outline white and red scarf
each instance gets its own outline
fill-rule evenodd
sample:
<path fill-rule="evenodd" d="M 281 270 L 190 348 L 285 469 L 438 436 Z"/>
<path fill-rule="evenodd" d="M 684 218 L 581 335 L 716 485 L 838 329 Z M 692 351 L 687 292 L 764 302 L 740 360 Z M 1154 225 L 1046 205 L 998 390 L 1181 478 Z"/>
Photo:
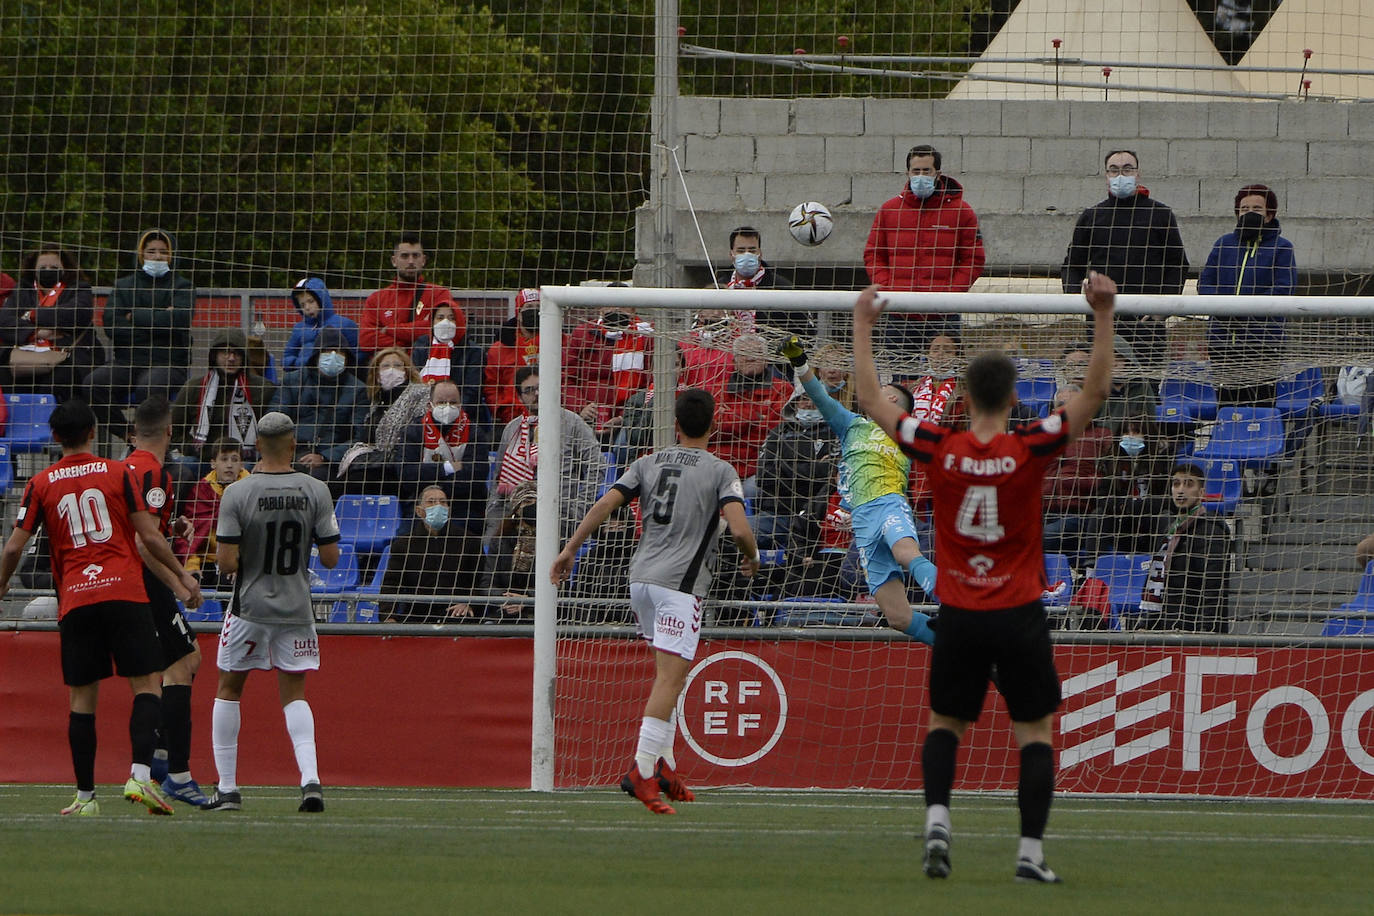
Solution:
<path fill-rule="evenodd" d="M 55 306 L 65 286 L 64 282 L 59 282 L 51 289 L 46 292 L 35 282 L 34 289 L 37 300 L 35 309 L 30 310 L 22 315 L 23 319 L 39 327 L 43 326 L 42 322 L 38 321 L 37 308 L 50 308 Z M 53 345 L 52 340 L 37 339 L 31 334 L 26 343 L 32 348 L 43 350 L 50 349 Z"/>
<path fill-rule="evenodd" d="M 256 442 L 256 418 L 247 381 L 247 372 L 241 371 L 234 376 L 234 387 L 227 413 L 227 430 L 231 438 L 246 447 L 254 447 Z M 203 445 L 211 436 L 211 414 L 219 395 L 221 372 L 212 369 L 203 379 L 201 384 L 197 422 L 192 431 L 193 440 Z"/>
<path fill-rule="evenodd" d="M 761 266 L 756 274 L 748 278 L 741 277 L 737 272 L 733 272 L 730 279 L 727 284 L 727 288 L 732 289 L 755 288 L 762 282 L 768 268 Z"/>
<path fill-rule="evenodd" d="M 919 420 L 938 422 L 944 416 L 949 400 L 957 386 L 957 378 L 953 377 L 937 381 L 933 376 L 926 376 L 919 380 L 912 390 L 913 404 L 911 415 Z"/>
<path fill-rule="evenodd" d="M 449 380 L 451 376 L 451 364 L 452 344 L 431 338 L 426 362 L 421 372 L 421 381 L 428 384 Z"/>
<path fill-rule="evenodd" d="M 470 425 L 468 415 L 462 411 L 446 432 L 433 418 L 432 410 L 426 412 L 422 422 L 423 440 L 423 461 L 439 463 L 448 462 L 456 466 L 461 463 L 470 435 Z"/>
<path fill-rule="evenodd" d="M 498 494 L 507 494 L 514 490 L 518 485 L 535 479 L 538 456 L 537 437 L 536 430 L 537 418 L 526 415 L 520 418 L 521 426 L 512 445 L 504 456 L 498 473 L 497 484 Z"/>

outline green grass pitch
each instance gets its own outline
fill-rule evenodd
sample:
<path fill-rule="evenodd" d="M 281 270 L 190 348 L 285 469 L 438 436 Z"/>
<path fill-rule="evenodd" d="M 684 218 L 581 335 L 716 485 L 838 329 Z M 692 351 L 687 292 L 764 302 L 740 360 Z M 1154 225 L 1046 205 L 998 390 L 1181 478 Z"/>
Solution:
<path fill-rule="evenodd" d="M 1046 858 L 1067 882 L 1054 888 L 1013 882 L 1016 812 L 1010 797 L 955 797 L 952 877 L 934 882 L 920 874 L 920 797 L 904 794 L 706 790 L 675 817 L 654 816 L 618 791 L 554 792 L 327 788 L 328 811 L 321 815 L 297 814 L 295 790 L 247 788 L 243 812 L 199 812 L 179 805 L 173 818 L 154 818 L 122 800 L 113 786 L 98 789 L 103 811 L 97 819 L 60 818 L 55 812 L 72 797 L 66 786 L 3 786 L 0 794 L 0 913 L 628 913 L 945 914 L 1022 912 L 1068 913 L 1369 913 L 1374 894 L 1374 810 L 1368 804 L 1057 799 L 1051 818 Z"/>

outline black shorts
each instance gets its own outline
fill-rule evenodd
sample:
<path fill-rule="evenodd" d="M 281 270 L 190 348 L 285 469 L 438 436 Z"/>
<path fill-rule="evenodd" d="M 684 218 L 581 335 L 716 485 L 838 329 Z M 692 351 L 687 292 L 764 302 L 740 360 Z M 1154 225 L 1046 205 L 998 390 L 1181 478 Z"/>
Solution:
<path fill-rule="evenodd" d="M 994 664 L 997 670 L 997 687 L 1005 700 L 1013 722 L 1033 722 L 1055 711 L 1061 703 L 1060 681 L 1054 665 L 1048 619 L 1041 600 L 1017 607 L 991 611 L 972 611 L 941 605 L 932 656 L 930 675 L 931 707 L 934 713 L 971 722 L 979 719 Z"/>
<path fill-rule="evenodd" d="M 173 592 L 145 567 L 144 580 L 154 623 L 163 654 L 164 669 L 196 649 L 196 640 L 183 615 Z"/>
<path fill-rule="evenodd" d="M 116 671 L 121 677 L 133 677 L 151 674 L 163 670 L 162 652 L 148 604 L 123 601 L 109 601 L 75 608 L 64 615 L 59 624 L 63 679 L 68 686 L 83 686 L 109 677 Z"/>

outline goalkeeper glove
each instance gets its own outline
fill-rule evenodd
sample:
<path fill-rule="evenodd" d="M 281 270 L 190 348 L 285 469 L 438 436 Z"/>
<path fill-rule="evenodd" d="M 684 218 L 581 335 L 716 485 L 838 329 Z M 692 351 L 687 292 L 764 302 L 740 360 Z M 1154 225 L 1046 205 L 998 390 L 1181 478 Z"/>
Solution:
<path fill-rule="evenodd" d="M 789 360 L 793 367 L 797 369 L 800 375 L 803 368 L 807 366 L 807 355 L 798 337 L 792 335 L 780 347 L 780 354 Z"/>

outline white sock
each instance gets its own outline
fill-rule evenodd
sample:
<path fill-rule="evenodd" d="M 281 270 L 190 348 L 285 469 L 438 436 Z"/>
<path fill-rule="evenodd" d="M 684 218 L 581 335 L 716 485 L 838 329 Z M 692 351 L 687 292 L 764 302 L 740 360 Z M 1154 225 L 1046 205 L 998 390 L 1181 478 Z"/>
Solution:
<path fill-rule="evenodd" d="M 218 776 L 218 790 L 223 793 L 238 791 L 236 779 L 237 746 L 240 727 L 240 702 L 215 698 L 212 716 L 212 745 Z"/>
<path fill-rule="evenodd" d="M 77 797 L 79 801 L 91 801 L 95 796 L 94 790 L 77 790 Z"/>
<path fill-rule="evenodd" d="M 1042 839 L 1035 839 L 1027 837 L 1021 837 L 1019 843 L 1018 857 L 1028 859 L 1037 864 L 1041 863 L 1044 859 L 1042 843 Z"/>
<path fill-rule="evenodd" d="M 131 777 L 140 782 L 148 782 L 151 777 L 149 765 L 134 763 L 131 768 Z"/>
<path fill-rule="evenodd" d="M 664 744 L 671 740 L 673 726 L 668 721 L 645 716 L 642 720 L 635 760 L 641 779 L 649 779 L 653 774 Z"/>
<path fill-rule="evenodd" d="M 185 772 L 179 773 L 169 773 L 168 777 L 174 784 L 185 784 L 191 782 L 191 775 L 189 771 Z"/>
<path fill-rule="evenodd" d="M 931 827 L 937 825 L 944 827 L 947 831 L 951 830 L 950 810 L 947 806 L 941 805 L 932 805 L 927 808 L 926 817 L 926 832 L 928 833 Z"/>
<path fill-rule="evenodd" d="M 670 715 L 668 722 L 668 736 L 661 749 L 661 755 L 666 762 L 669 768 L 676 770 L 676 763 L 674 753 L 674 747 L 677 729 L 677 714 L 675 709 Z"/>
<path fill-rule="evenodd" d="M 316 753 L 315 731 L 313 714 L 308 702 L 302 699 L 286 704 L 283 708 L 286 724 L 293 746 L 298 767 L 300 771 L 302 786 L 312 783 L 319 783 Z"/>

